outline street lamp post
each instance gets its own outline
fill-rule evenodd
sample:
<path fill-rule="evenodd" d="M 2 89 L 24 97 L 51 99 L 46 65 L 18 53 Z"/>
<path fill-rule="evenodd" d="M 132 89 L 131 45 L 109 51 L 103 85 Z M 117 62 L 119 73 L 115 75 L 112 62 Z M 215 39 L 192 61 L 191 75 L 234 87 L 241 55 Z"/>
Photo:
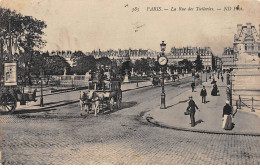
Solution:
<path fill-rule="evenodd" d="M 43 72 L 43 70 L 41 70 L 40 78 L 41 80 L 41 92 L 40 103 L 40 107 L 44 107 L 43 98 L 43 87 L 42 83 L 43 85 L 42 79 L 44 75 Z"/>
<path fill-rule="evenodd" d="M 160 43 L 161 51 L 162 52 L 160 57 L 159 57 L 158 61 L 161 66 L 162 76 L 162 87 L 161 100 L 161 104 L 160 108 L 162 109 L 166 109 L 165 98 L 166 96 L 164 86 L 164 68 L 167 64 L 168 60 L 165 56 L 164 53 L 166 46 L 166 44 L 164 42 L 163 40 L 161 44 Z"/>
<path fill-rule="evenodd" d="M 138 74 L 136 73 L 137 80 L 136 87 L 139 87 L 138 82 Z"/>
<path fill-rule="evenodd" d="M 201 69 L 201 86 L 202 84 L 203 80 L 202 77 L 203 74 Z"/>
<path fill-rule="evenodd" d="M 206 69 L 206 83 L 207 81 L 207 74 L 208 72 L 206 67 Z"/>
<path fill-rule="evenodd" d="M 230 75 L 230 93 L 231 91 L 230 96 L 230 104 L 232 107 L 232 98 L 233 100 L 232 96 L 233 92 L 232 94 L 233 90 L 232 92 L 233 87 L 232 84 L 233 86 L 232 81 L 232 74 L 233 68 L 231 68 Z"/>

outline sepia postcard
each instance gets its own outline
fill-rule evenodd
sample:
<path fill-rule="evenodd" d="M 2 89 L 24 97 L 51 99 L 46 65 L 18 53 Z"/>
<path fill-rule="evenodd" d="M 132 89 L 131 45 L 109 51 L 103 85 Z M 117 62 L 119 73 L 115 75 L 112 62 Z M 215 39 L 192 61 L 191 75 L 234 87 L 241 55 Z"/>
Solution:
<path fill-rule="evenodd" d="M 93 0 L 0 0 L 0 165 L 182 165 L 260 165 L 260 0 Z"/>

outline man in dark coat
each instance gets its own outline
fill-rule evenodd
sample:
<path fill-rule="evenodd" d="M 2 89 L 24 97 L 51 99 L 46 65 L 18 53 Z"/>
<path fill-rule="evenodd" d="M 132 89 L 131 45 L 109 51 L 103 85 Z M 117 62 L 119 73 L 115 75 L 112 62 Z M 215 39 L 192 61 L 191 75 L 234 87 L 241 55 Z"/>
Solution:
<path fill-rule="evenodd" d="M 195 125 L 195 115 L 196 109 L 200 110 L 199 109 L 192 98 L 192 96 L 190 96 L 189 99 L 188 107 L 187 108 L 190 112 L 191 126 L 192 127 L 196 126 Z"/>
<path fill-rule="evenodd" d="M 202 96 L 202 103 L 206 103 L 206 100 L 207 92 L 205 88 L 205 87 L 204 85 L 201 91 L 200 96 Z"/>
<path fill-rule="evenodd" d="M 193 81 L 191 84 L 192 92 L 194 92 L 195 84 Z"/>
<path fill-rule="evenodd" d="M 224 78 L 222 75 L 221 77 L 222 83 L 224 79 Z"/>

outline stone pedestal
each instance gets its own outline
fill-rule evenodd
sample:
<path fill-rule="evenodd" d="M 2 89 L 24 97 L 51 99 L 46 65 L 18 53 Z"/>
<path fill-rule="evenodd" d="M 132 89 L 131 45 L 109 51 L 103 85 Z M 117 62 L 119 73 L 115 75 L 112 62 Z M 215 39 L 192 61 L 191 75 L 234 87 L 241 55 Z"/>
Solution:
<path fill-rule="evenodd" d="M 129 81 L 128 75 L 125 75 L 123 82 L 126 83 L 130 82 Z"/>

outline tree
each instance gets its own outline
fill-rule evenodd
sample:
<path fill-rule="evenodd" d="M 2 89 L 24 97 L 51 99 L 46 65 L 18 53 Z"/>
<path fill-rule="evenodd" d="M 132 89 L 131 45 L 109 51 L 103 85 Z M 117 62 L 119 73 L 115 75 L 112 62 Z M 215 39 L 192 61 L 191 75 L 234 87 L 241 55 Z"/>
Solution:
<path fill-rule="evenodd" d="M 160 65 L 158 61 L 156 61 L 155 60 L 153 69 L 157 74 L 160 70 Z"/>
<path fill-rule="evenodd" d="M 55 56 L 50 56 L 44 57 L 44 58 L 46 62 L 45 66 L 44 67 L 44 73 L 47 75 L 63 75 L 64 73 L 64 68 L 66 68 L 66 70 L 69 74 L 71 72 L 71 68 L 69 64 L 63 57 L 57 55 Z"/>
<path fill-rule="evenodd" d="M 150 69 L 149 63 L 147 59 L 142 58 L 141 60 L 136 60 L 134 66 L 133 64 L 134 70 L 134 71 L 138 73 L 139 74 L 143 74 L 144 71 L 145 74 L 149 74 L 147 73 L 149 72 L 151 68 Z"/>
<path fill-rule="evenodd" d="M 94 57 L 92 56 L 82 56 L 81 58 L 80 56 L 76 63 L 77 65 L 78 66 L 74 66 L 72 69 L 73 72 L 80 75 L 86 75 L 84 74 L 90 70 L 93 71 L 97 70 L 96 69 L 96 61 Z"/>
<path fill-rule="evenodd" d="M 73 63 L 73 66 L 77 66 L 78 61 L 79 63 L 79 59 L 82 59 L 80 58 L 87 56 L 81 51 L 75 51 L 72 55 L 70 59 Z"/>
<path fill-rule="evenodd" d="M 41 71 L 41 70 L 45 70 L 46 68 L 47 63 L 45 59 L 44 58 L 43 54 L 40 54 L 40 52 L 34 52 L 34 57 L 32 57 L 31 64 L 32 64 L 31 68 L 32 74 L 38 76 L 39 78 Z"/>
<path fill-rule="evenodd" d="M 30 16 L 25 16 L 15 11 L 11 11 L 10 9 L 0 8 L 0 24 L 1 52 L 5 47 L 8 51 L 9 60 L 13 60 L 9 52 L 11 51 L 11 45 L 15 47 L 19 51 L 20 57 L 25 57 L 19 60 L 24 62 L 20 65 L 24 65 L 26 67 L 23 69 L 28 69 L 28 74 L 27 75 L 29 79 L 29 84 L 31 83 L 30 72 L 31 72 L 32 64 L 31 62 L 34 55 L 34 51 L 41 48 L 46 45 L 46 41 L 42 37 L 44 34 L 43 29 L 47 27 L 44 21 L 39 20 Z"/>
<path fill-rule="evenodd" d="M 98 65 L 111 66 L 112 61 L 107 57 L 103 57 L 96 60 L 96 61 Z"/>
<path fill-rule="evenodd" d="M 200 55 L 197 55 L 197 58 L 194 62 L 196 67 L 196 71 L 201 71 L 203 68 L 202 59 L 201 61 Z"/>
<path fill-rule="evenodd" d="M 133 66 L 132 62 L 128 60 L 128 61 L 123 62 L 121 68 L 120 67 L 121 70 L 121 74 L 123 75 L 127 75 L 125 73 L 126 69 L 129 76 L 130 72 L 130 70 L 131 70 Z"/>
<path fill-rule="evenodd" d="M 183 68 L 189 70 L 187 71 L 191 71 L 192 67 L 193 67 L 192 62 L 186 59 L 183 60 L 178 62 L 179 66 Z"/>

